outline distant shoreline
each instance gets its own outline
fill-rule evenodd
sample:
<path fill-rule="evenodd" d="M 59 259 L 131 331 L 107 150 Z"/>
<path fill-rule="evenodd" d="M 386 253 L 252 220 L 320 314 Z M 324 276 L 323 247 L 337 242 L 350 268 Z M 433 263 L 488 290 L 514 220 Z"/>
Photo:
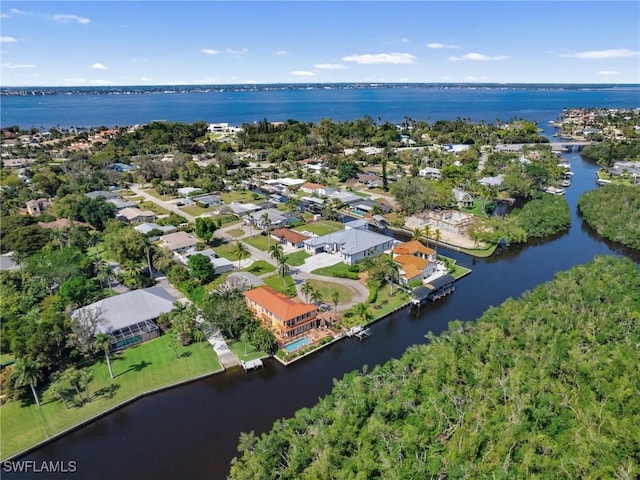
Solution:
<path fill-rule="evenodd" d="M 586 89 L 595 90 L 628 89 L 640 88 L 640 84 L 626 84 L 604 83 L 600 84 L 584 83 L 436 83 L 284 83 L 277 84 L 242 84 L 156 85 L 78 86 L 0 86 L 0 96 L 88 95 L 127 95 L 193 93 L 260 91 L 274 91 L 328 89 L 395 89 L 399 88 L 412 89 L 450 89 L 473 90 L 483 89 L 494 90 L 582 90 Z"/>

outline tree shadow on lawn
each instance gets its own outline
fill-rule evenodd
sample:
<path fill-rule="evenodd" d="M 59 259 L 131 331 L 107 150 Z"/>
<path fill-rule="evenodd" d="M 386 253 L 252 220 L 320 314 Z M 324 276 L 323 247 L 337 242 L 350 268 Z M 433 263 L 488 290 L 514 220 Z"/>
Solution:
<path fill-rule="evenodd" d="M 180 358 L 187 358 L 191 356 L 192 355 L 191 351 L 185 351 L 180 354 Z"/>
<path fill-rule="evenodd" d="M 152 362 L 148 362 L 144 360 L 143 360 L 139 363 L 130 365 L 127 369 L 120 373 L 114 376 L 114 378 L 116 378 L 127 373 L 131 371 L 139 372 L 148 366 L 152 364 Z"/>
<path fill-rule="evenodd" d="M 109 385 L 98 390 L 93 394 L 92 399 L 103 397 L 111 400 L 120 388 L 120 384 L 114 383 Z"/>

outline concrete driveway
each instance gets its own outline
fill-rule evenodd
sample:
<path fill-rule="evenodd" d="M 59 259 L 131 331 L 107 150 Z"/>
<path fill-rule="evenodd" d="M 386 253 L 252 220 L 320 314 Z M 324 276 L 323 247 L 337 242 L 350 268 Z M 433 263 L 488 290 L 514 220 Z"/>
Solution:
<path fill-rule="evenodd" d="M 319 253 L 310 257 L 306 259 L 304 264 L 298 267 L 298 271 L 309 273 L 316 269 L 331 266 L 341 262 L 339 258 L 336 255 L 327 253 Z"/>

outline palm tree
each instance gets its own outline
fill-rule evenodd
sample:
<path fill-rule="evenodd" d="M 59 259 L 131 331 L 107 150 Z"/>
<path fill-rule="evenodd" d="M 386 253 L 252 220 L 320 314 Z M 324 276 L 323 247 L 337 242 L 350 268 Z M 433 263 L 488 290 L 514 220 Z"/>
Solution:
<path fill-rule="evenodd" d="M 423 234 L 427 240 L 426 243 L 428 247 L 428 240 L 431 236 L 432 233 L 429 225 L 424 225 L 423 228 Z"/>
<path fill-rule="evenodd" d="M 417 228 L 413 228 L 411 231 L 411 239 L 414 240 L 420 240 L 423 234 L 423 232 L 421 229 Z"/>
<path fill-rule="evenodd" d="M 314 291 L 313 287 L 309 281 L 306 281 L 302 284 L 301 288 L 301 292 L 305 297 L 306 301 L 308 302 L 312 292 Z"/>
<path fill-rule="evenodd" d="M 238 260 L 238 271 L 240 268 L 240 264 L 243 259 L 248 257 L 249 256 L 249 252 L 246 246 L 241 241 L 237 240 L 234 245 L 234 254 L 237 256 Z"/>
<path fill-rule="evenodd" d="M 106 261 L 101 260 L 97 262 L 96 268 L 97 270 L 96 275 L 102 286 L 105 281 L 109 288 L 112 295 L 113 295 L 113 288 L 111 283 L 112 279 L 112 272 L 111 267 Z"/>
<path fill-rule="evenodd" d="M 114 339 L 113 336 L 106 333 L 101 332 L 96 335 L 94 343 L 97 349 L 103 350 L 106 360 L 110 376 L 112 380 L 114 377 L 109 354 L 111 344 Z"/>
<path fill-rule="evenodd" d="M 337 318 L 337 307 L 339 302 L 340 296 L 338 290 L 334 291 L 333 290 L 331 298 L 334 305 L 334 320 L 338 319 Z"/>
<path fill-rule="evenodd" d="M 398 278 L 400 269 L 398 264 L 392 260 L 388 265 L 386 272 L 387 280 L 389 284 L 390 288 L 390 295 L 394 294 L 393 293 L 393 281 Z"/>
<path fill-rule="evenodd" d="M 267 234 L 268 244 L 270 248 L 271 246 L 270 241 L 270 237 L 271 221 L 269 217 L 269 213 L 265 211 L 261 216 L 261 219 Z"/>
<path fill-rule="evenodd" d="M 283 246 L 279 244 L 275 244 L 269 247 L 269 254 L 277 263 L 284 254 Z"/>
<path fill-rule="evenodd" d="M 41 372 L 33 362 L 27 359 L 20 359 L 15 362 L 17 377 L 15 383 L 16 388 L 22 387 L 28 385 L 30 386 L 34 398 L 38 407 L 40 407 L 40 402 L 35 387 L 40 379 L 41 377 Z"/>
<path fill-rule="evenodd" d="M 319 306 L 323 301 L 323 297 L 319 289 L 312 289 L 310 293 L 310 297 L 313 303 L 317 303 Z"/>
<path fill-rule="evenodd" d="M 436 256 L 437 254 L 437 250 L 438 242 L 439 242 L 441 238 L 441 234 L 440 230 L 436 228 L 434 234 L 435 248 Z"/>
<path fill-rule="evenodd" d="M 147 259 L 147 264 L 150 278 L 154 281 L 154 274 L 152 266 L 151 255 L 151 251 L 153 247 L 153 245 L 150 241 L 148 237 L 144 236 L 143 239 L 143 244 L 145 251 Z"/>
<path fill-rule="evenodd" d="M 358 317 L 360 317 L 365 325 L 367 324 L 372 317 L 370 310 L 369 312 L 369 307 L 364 303 L 363 302 L 356 304 L 354 307 L 354 314 Z"/>

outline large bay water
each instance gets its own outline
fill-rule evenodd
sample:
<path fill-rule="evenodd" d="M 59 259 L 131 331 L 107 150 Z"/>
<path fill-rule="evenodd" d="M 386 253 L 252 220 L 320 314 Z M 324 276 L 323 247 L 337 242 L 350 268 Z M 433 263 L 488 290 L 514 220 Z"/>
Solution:
<path fill-rule="evenodd" d="M 572 225 L 568 231 L 555 237 L 500 251 L 488 259 L 477 259 L 453 252 L 444 252 L 474 270 L 472 274 L 459 281 L 456 292 L 442 301 L 416 311 L 405 309 L 372 326 L 372 336 L 364 341 L 345 340 L 286 369 L 274 361 L 267 361 L 264 369 L 247 374 L 238 369 L 145 398 L 26 455 L 23 459 L 76 461 L 78 478 L 107 479 L 225 479 L 240 433 L 253 430 L 258 434 L 268 430 L 275 420 L 293 415 L 297 409 L 310 406 L 331 391 L 333 380 L 365 365 L 372 367 L 398 357 L 411 345 L 425 343 L 425 334 L 430 331 L 440 333 L 451 320 L 475 320 L 487 309 L 553 278 L 556 272 L 590 261 L 596 255 L 625 255 L 640 263 L 640 252 L 626 249 L 602 239 L 583 223 L 576 210 L 577 199 L 583 193 L 596 187 L 595 178 L 596 166 L 582 160 L 578 154 L 566 154 L 575 174 L 566 195 L 572 212 Z M 312 121 L 325 117 L 340 119 L 356 118 L 365 114 L 395 121 L 404 114 L 418 120 L 461 117 L 489 121 L 519 117 L 537 120 L 544 129 L 548 120 L 557 118 L 566 106 L 639 107 L 638 91 L 531 91 L 454 91 L 430 92 L 426 100 L 419 91 L 385 91 L 348 92 L 328 97 L 322 92 L 296 92 L 291 95 L 280 92 L 267 101 L 267 96 L 249 95 L 238 97 L 238 116 L 232 116 L 231 108 L 218 116 L 214 110 L 206 121 L 247 121 L 249 113 L 257 118 L 293 118 Z M 114 117 L 95 124 L 132 124 L 133 117 L 127 114 L 118 120 L 115 104 L 103 108 Z M 160 117 L 170 120 L 193 120 L 197 118 L 172 117 L 172 110 L 154 106 Z M 37 478 L 68 478 L 69 474 L 47 475 L 38 473 Z M 78 98 L 78 110 L 88 108 L 96 99 L 84 97 L 89 102 L 84 107 Z M 189 116 L 181 103 L 181 115 Z M 8 479 L 19 477 L 4 473 Z"/>

